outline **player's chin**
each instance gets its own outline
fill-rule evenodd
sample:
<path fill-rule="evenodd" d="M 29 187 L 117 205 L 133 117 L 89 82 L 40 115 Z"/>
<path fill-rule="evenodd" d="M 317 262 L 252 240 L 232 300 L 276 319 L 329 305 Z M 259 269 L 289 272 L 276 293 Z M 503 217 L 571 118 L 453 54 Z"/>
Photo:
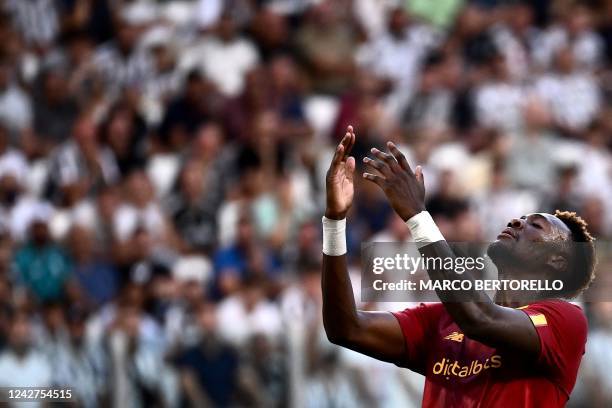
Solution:
<path fill-rule="evenodd" d="M 517 242 L 513 239 L 510 239 L 505 236 L 501 235 L 497 237 L 497 239 L 490 244 L 489 247 L 508 247 L 506 248 L 512 247 L 515 242 Z"/>
<path fill-rule="evenodd" d="M 493 262 L 497 263 L 496 261 L 513 257 L 514 253 L 514 246 L 516 243 L 516 241 L 502 238 L 498 239 L 490 244 L 487 249 L 487 255 L 491 258 Z"/>

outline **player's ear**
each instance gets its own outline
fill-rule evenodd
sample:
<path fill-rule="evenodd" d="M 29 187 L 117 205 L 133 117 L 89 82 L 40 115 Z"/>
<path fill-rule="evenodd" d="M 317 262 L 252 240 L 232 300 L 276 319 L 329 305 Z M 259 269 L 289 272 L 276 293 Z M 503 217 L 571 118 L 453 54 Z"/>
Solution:
<path fill-rule="evenodd" d="M 554 254 L 556 255 L 551 255 L 546 263 L 549 266 L 554 270 L 559 272 L 562 271 L 566 270 L 568 263 L 567 259 L 565 256 L 558 254 Z"/>

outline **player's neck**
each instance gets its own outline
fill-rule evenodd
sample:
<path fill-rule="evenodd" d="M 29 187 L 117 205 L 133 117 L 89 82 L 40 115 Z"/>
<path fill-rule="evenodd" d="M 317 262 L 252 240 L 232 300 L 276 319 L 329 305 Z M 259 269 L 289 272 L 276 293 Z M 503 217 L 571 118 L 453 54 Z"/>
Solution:
<path fill-rule="evenodd" d="M 495 295 L 495 303 L 499 305 L 509 307 L 516 308 L 524 306 L 532 303 L 540 298 L 537 293 L 530 292 L 524 291 L 514 291 L 509 290 L 505 291 L 498 291 Z"/>
<path fill-rule="evenodd" d="M 503 306 L 516 308 L 527 305 L 539 300 L 543 297 L 540 292 L 531 290 L 512 290 L 509 289 L 505 290 L 500 290 L 496 292 L 494 299 L 495 299 L 495 303 Z M 504 268 L 502 271 L 501 267 L 498 271 L 498 280 L 505 280 L 528 279 L 527 277 L 532 277 L 536 275 L 531 273 L 527 273 L 523 270 L 512 270 L 509 268 Z"/>

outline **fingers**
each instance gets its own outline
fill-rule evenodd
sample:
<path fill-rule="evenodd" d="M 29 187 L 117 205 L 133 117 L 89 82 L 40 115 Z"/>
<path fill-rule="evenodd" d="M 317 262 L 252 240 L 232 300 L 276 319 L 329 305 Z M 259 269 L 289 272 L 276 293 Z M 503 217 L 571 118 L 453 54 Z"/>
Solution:
<path fill-rule="evenodd" d="M 347 145 L 345 149 L 344 158 L 346 159 L 348 158 L 353 147 L 354 146 L 356 137 L 352 126 L 349 125 L 347 128 L 347 135 L 351 135 Z"/>
<path fill-rule="evenodd" d="M 374 160 L 368 157 L 364 157 L 363 159 L 363 163 L 371 167 L 381 173 L 388 169 L 386 165 L 380 161 Z"/>
<path fill-rule="evenodd" d="M 397 162 L 393 156 L 385 152 L 379 150 L 375 148 L 372 148 L 371 151 L 377 158 L 385 163 L 391 168 L 393 168 L 396 164 L 397 166 Z"/>
<path fill-rule="evenodd" d="M 347 132 L 336 149 L 332 160 L 332 167 L 337 165 L 344 160 L 347 147 L 350 143 L 352 136 Z"/>
<path fill-rule="evenodd" d="M 363 178 L 369 181 L 373 182 L 378 185 L 382 188 L 383 184 L 386 180 L 383 176 L 381 176 L 374 174 L 366 172 L 363 173 Z"/>
<path fill-rule="evenodd" d="M 337 165 L 341 162 L 343 155 L 344 151 L 344 147 L 342 143 L 342 141 L 336 148 L 334 155 L 332 159 L 331 166 L 333 167 Z"/>
<path fill-rule="evenodd" d="M 403 169 L 407 171 L 412 171 L 408 162 L 406 158 L 393 142 L 388 142 L 387 145 L 389 149 L 389 150 L 393 156 Z"/>
<path fill-rule="evenodd" d="M 347 178 L 352 181 L 353 179 L 354 172 L 356 167 L 355 158 L 351 156 L 347 158 L 345 166 L 345 173 Z"/>
<path fill-rule="evenodd" d="M 415 168 L 415 177 L 419 182 L 424 189 L 424 178 L 422 166 L 421 167 L 420 165 Z"/>
<path fill-rule="evenodd" d="M 332 166 L 337 166 L 341 162 L 347 160 L 352 149 L 355 143 L 355 136 L 354 131 L 352 126 L 348 126 L 347 131 L 339 144 L 336 149 L 332 161 Z"/>
<path fill-rule="evenodd" d="M 354 140 L 354 134 L 351 133 L 347 131 L 341 142 L 342 147 L 343 146 L 344 150 L 344 154 L 342 158 L 346 160 L 346 156 L 354 143 L 353 138 Z"/>
<path fill-rule="evenodd" d="M 400 168 L 397 162 L 393 156 L 387 153 L 381 151 L 375 148 L 372 148 L 371 151 L 376 158 L 375 162 L 376 162 L 383 166 L 379 170 L 384 173 L 389 172 L 394 172 L 400 170 Z"/>

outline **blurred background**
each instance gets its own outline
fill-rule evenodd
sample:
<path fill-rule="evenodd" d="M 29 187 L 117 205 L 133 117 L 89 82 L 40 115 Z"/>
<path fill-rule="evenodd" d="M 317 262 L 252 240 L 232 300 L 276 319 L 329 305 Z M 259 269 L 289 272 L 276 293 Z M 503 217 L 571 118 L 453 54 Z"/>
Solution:
<path fill-rule="evenodd" d="M 69 386 L 82 406 L 149 407 L 210 406 L 375 407 L 420 406 L 423 379 L 413 373 L 330 345 L 322 331 L 320 280 L 321 239 L 320 220 L 324 207 L 324 175 L 334 148 L 349 123 L 357 129 L 356 162 L 372 147 L 394 140 L 413 162 L 424 166 L 429 208 L 448 241 L 491 241 L 511 217 L 535 211 L 576 210 L 589 222 L 592 233 L 603 243 L 612 236 L 612 215 L 605 205 L 612 200 L 611 160 L 612 134 L 612 1 L 397 0 L 133 0 L 0 0 L 0 386 Z M 570 406 L 610 406 L 612 399 L 612 303 L 584 303 L 591 324 L 587 352 Z M 407 241 L 409 233 L 375 186 L 356 179 L 356 199 L 349 218 L 349 244 L 355 287 L 359 288 L 359 254 L 362 241 Z M 368 303 L 359 307 L 397 311 L 412 304 Z"/>

